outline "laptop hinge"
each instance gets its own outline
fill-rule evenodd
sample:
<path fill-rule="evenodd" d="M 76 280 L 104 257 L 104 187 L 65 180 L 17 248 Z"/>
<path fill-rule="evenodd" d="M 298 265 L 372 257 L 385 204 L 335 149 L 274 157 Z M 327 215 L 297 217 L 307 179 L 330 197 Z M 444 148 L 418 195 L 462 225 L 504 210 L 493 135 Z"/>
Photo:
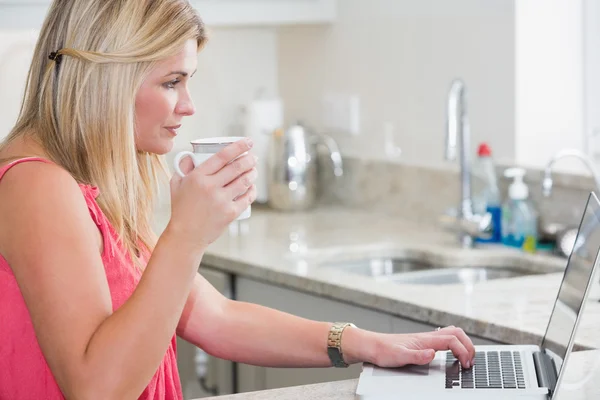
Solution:
<path fill-rule="evenodd" d="M 557 373 L 556 366 L 554 361 L 549 355 L 542 351 L 538 351 L 533 353 L 533 358 L 538 382 L 538 386 L 544 388 L 548 388 L 551 395 L 554 391 L 556 386 L 557 380 Z"/>

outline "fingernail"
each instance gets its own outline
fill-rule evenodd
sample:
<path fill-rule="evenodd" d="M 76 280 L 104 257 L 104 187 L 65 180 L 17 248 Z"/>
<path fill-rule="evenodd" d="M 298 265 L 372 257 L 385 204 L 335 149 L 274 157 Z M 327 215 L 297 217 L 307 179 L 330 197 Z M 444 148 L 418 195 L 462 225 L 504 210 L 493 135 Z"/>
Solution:
<path fill-rule="evenodd" d="M 253 146 L 253 142 L 252 139 L 248 138 L 247 137 L 246 141 L 249 147 L 252 147 Z"/>
<path fill-rule="evenodd" d="M 466 367 L 467 369 L 470 368 L 471 364 L 471 362 L 469 361 L 466 362 Z"/>

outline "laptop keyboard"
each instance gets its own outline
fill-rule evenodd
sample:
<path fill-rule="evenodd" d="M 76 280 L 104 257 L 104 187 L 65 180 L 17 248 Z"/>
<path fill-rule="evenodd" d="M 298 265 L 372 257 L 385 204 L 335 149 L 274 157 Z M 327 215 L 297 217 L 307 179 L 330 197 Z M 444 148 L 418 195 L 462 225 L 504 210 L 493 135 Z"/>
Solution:
<path fill-rule="evenodd" d="M 446 372 L 445 389 L 459 388 L 466 389 L 481 389 L 485 388 L 498 389 L 526 389 L 520 354 L 518 351 L 482 351 L 476 352 L 475 359 L 475 365 L 470 369 L 462 368 L 459 361 L 455 358 L 453 354 L 449 351 L 446 356 Z"/>

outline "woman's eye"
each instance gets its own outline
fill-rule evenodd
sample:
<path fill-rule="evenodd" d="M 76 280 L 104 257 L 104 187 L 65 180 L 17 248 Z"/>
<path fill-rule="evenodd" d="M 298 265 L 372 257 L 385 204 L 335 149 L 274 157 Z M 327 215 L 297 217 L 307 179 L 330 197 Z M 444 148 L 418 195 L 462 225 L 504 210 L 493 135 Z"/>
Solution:
<path fill-rule="evenodd" d="M 175 79 L 175 80 L 167 82 L 163 85 L 167 88 L 171 89 L 175 87 L 180 81 L 179 79 Z"/>

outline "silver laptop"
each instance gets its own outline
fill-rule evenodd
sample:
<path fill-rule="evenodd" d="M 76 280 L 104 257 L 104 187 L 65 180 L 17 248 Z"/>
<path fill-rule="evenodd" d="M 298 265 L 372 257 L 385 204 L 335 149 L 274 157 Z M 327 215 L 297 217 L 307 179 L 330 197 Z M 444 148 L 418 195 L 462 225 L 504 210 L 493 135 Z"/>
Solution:
<path fill-rule="evenodd" d="M 577 327 L 592 283 L 599 284 L 594 278 L 599 263 L 600 235 L 600 203 L 593 191 L 589 196 L 580 224 L 575 245 L 568 262 L 541 346 L 533 345 L 510 345 L 476 346 L 475 366 L 471 369 L 463 369 L 457 359 L 449 351 L 438 351 L 433 361 L 426 366 L 408 366 L 391 369 L 381 368 L 364 363 L 356 391 L 357 398 L 377 400 L 414 398 L 425 399 L 452 398 L 484 398 L 552 399 L 558 389 L 572 348 Z"/>

